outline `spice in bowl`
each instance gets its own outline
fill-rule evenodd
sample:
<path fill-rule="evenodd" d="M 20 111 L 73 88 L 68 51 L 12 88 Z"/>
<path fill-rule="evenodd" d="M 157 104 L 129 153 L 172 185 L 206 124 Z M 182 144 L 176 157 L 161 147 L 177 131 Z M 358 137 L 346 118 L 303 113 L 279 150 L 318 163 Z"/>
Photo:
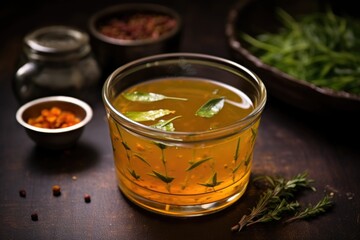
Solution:
<path fill-rule="evenodd" d="M 89 123 L 92 118 L 93 112 L 91 107 L 84 101 L 72 97 L 64 96 L 52 96 L 33 100 L 21 106 L 16 113 L 16 119 L 21 126 L 23 126 L 28 136 L 39 146 L 51 149 L 63 149 L 68 148 L 74 145 L 80 137 L 83 131 L 85 126 Z"/>
<path fill-rule="evenodd" d="M 168 15 L 157 13 L 132 13 L 119 17 L 115 17 L 100 26 L 99 29 L 100 33 L 113 38 L 127 40 L 158 39 L 160 36 L 169 32 L 175 28 L 178 22 L 172 17 Z"/>
<path fill-rule="evenodd" d="M 41 114 L 37 117 L 31 118 L 28 119 L 28 124 L 29 124 L 36 127 L 54 129 L 59 128 L 63 128 L 71 126 L 76 124 L 80 122 L 81 120 L 77 117 L 76 117 L 74 113 L 70 111 L 63 111 L 61 108 L 57 107 L 53 107 L 50 109 L 45 109 L 41 110 Z"/>
<path fill-rule="evenodd" d="M 168 52 L 177 52 L 179 48 L 179 43 L 181 35 L 182 23 L 181 16 L 174 10 L 163 5 L 144 3 L 127 3 L 125 4 L 119 4 L 107 7 L 96 12 L 89 18 L 89 30 L 92 40 L 94 48 L 94 52 L 102 67 L 103 75 L 110 75 L 114 69 L 131 61 L 147 56 Z"/>

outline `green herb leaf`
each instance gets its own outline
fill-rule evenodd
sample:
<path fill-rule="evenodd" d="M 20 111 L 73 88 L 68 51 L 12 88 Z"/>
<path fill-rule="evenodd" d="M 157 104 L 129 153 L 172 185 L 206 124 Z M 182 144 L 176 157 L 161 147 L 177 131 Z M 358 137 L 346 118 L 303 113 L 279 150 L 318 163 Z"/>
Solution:
<path fill-rule="evenodd" d="M 126 150 L 130 150 L 131 152 L 131 148 L 127 145 L 127 143 L 123 141 L 120 143 L 123 145 Z"/>
<path fill-rule="evenodd" d="M 240 162 L 232 171 L 233 174 L 237 172 L 242 164 L 242 162 Z"/>
<path fill-rule="evenodd" d="M 209 158 L 205 158 L 191 164 L 186 170 L 187 171 L 189 171 L 199 166 L 203 163 L 208 161 L 209 160 L 213 158 L 211 157 L 207 157 Z"/>
<path fill-rule="evenodd" d="M 172 122 L 173 121 L 176 119 L 181 117 L 182 116 L 177 116 L 168 120 L 166 120 L 160 119 L 158 123 L 155 124 L 150 126 L 151 127 L 162 130 L 167 131 L 175 131 L 175 129 Z"/>
<path fill-rule="evenodd" d="M 264 33 L 253 37 L 247 34 L 241 34 L 241 38 L 250 45 L 249 50 L 266 64 L 270 65 L 298 79 L 307 81 L 319 87 L 330 88 L 337 91 L 344 91 L 355 94 L 360 95 L 360 58 L 358 53 L 360 48 L 360 25 L 358 19 L 347 16 L 335 15 L 329 6 L 325 11 L 312 13 L 300 16 L 292 16 L 280 8 L 276 12 L 282 25 L 275 33 Z"/>
<path fill-rule="evenodd" d="M 224 181 L 219 181 L 218 183 L 217 178 L 217 173 L 214 173 L 212 177 L 211 178 L 208 183 L 200 184 L 202 183 L 198 184 L 206 187 L 214 187 L 219 185 Z"/>
<path fill-rule="evenodd" d="M 202 117 L 209 118 L 213 117 L 215 115 L 223 108 L 225 100 L 224 97 L 220 97 L 222 98 L 215 98 L 211 99 L 208 101 L 198 109 L 195 115 Z"/>
<path fill-rule="evenodd" d="M 140 179 L 140 176 L 136 174 L 137 173 L 133 170 L 128 169 L 129 173 L 137 180 Z"/>
<path fill-rule="evenodd" d="M 151 175 L 155 177 L 156 177 L 162 181 L 166 183 L 170 183 L 175 179 L 172 177 L 165 176 L 158 172 L 154 170 L 152 172 L 154 173 L 149 175 Z"/>
<path fill-rule="evenodd" d="M 250 164 L 251 157 L 251 153 L 246 159 L 244 163 L 246 167 L 247 165 L 248 167 L 249 162 Z"/>
<path fill-rule="evenodd" d="M 126 112 L 124 115 L 129 118 L 133 120 L 138 122 L 147 121 L 152 121 L 169 114 L 175 113 L 175 111 L 173 111 L 165 109 L 159 109 L 157 110 L 151 110 L 143 112 Z"/>
<path fill-rule="evenodd" d="M 159 142 L 154 142 L 154 144 L 160 148 L 162 150 L 166 149 L 168 147 L 164 144 Z"/>
<path fill-rule="evenodd" d="M 252 135 L 251 138 L 251 143 L 254 144 L 255 142 L 255 140 L 257 136 L 257 130 L 256 130 L 252 128 L 251 127 L 251 131 Z"/>
<path fill-rule="evenodd" d="M 301 212 L 297 212 L 294 216 L 285 221 L 287 223 L 289 223 L 298 220 L 312 217 L 325 212 L 328 208 L 332 207 L 333 203 L 330 196 L 327 195 L 322 199 L 314 206 L 311 205 L 311 204 Z"/>
<path fill-rule="evenodd" d="M 136 157 L 146 164 L 146 165 L 151 166 L 143 157 L 137 154 L 134 154 L 135 158 Z"/>
<path fill-rule="evenodd" d="M 311 186 L 312 180 L 308 178 L 306 173 L 301 173 L 288 180 L 281 177 L 262 176 L 254 179 L 254 181 L 262 181 L 268 188 L 263 192 L 255 206 L 253 207 L 248 215 L 243 215 L 239 222 L 230 229 L 233 231 L 240 231 L 244 228 L 253 224 L 263 222 L 268 222 L 274 220 L 281 220 L 285 212 L 295 212 L 295 216 L 287 220 L 287 222 L 295 221 L 296 220 L 314 216 L 324 212 L 331 204 L 330 198 L 326 197 L 313 207 L 311 206 L 300 212 L 296 212 L 300 205 L 297 201 L 293 201 L 295 197 L 294 193 L 299 191 L 302 189 L 311 189 L 315 191 L 315 188 Z"/>
<path fill-rule="evenodd" d="M 145 92 L 133 91 L 135 92 L 124 93 L 123 96 L 127 99 L 131 101 L 146 102 L 151 102 L 158 101 L 166 99 L 178 100 L 185 101 L 188 99 L 184 98 L 172 97 L 154 93 L 149 92 Z"/>
<path fill-rule="evenodd" d="M 234 161 L 236 162 L 239 156 L 240 142 L 241 138 L 239 137 L 238 139 L 236 148 L 234 156 Z"/>

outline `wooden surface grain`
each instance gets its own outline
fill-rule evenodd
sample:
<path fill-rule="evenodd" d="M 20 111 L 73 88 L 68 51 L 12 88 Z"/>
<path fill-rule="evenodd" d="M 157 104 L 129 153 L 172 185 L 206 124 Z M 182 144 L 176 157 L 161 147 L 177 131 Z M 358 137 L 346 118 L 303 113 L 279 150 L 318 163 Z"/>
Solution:
<path fill-rule="evenodd" d="M 21 51 L 21 42 L 25 34 L 32 29 L 49 24 L 70 24 L 86 29 L 87 20 L 92 12 L 115 1 L 88 2 L 77 0 L 65 4 L 60 1 L 40 1 L 26 4 L 26 9 L 19 9 L 16 2 L 3 4 L 0 16 L 7 24 L 2 21 L 0 32 L 0 111 L 0 239 L 149 239 L 222 239 L 278 239 L 311 239 L 315 240 L 330 239 L 360 239 L 360 160 L 359 121 L 350 116 L 324 118 L 295 109 L 275 99 L 270 95 L 263 115 L 255 148 L 252 177 L 264 174 L 281 175 L 288 178 L 305 170 L 315 182 L 316 192 L 305 192 L 298 197 L 302 203 L 314 203 L 322 197 L 325 192 L 334 194 L 334 207 L 326 214 L 311 220 L 284 224 L 277 222 L 254 225 L 238 233 L 234 233 L 229 230 L 256 202 L 260 194 L 259 190 L 251 182 L 243 198 L 223 211 L 208 216 L 179 219 L 156 215 L 139 208 L 127 200 L 118 189 L 116 182 L 110 141 L 104 108 L 100 97 L 101 85 L 95 95 L 91 105 L 94 111 L 94 118 L 86 128 L 77 145 L 72 149 L 58 152 L 46 151 L 35 146 L 15 119 L 15 112 L 19 106 L 12 93 L 11 84 L 17 58 Z M 227 58 L 231 58 L 224 33 L 224 26 L 227 13 L 234 1 L 160 1 L 152 1 L 169 6 L 179 11 L 184 18 L 185 27 L 180 46 L 180 51 L 205 53 Z M 55 183 L 61 186 L 61 196 L 55 197 L 52 193 L 52 187 Z M 19 189 L 27 190 L 26 199 L 19 196 Z M 38 215 L 38 221 L 31 221 L 31 215 L 35 211 Z M 90 194 L 91 203 L 84 202 L 84 194 Z"/>

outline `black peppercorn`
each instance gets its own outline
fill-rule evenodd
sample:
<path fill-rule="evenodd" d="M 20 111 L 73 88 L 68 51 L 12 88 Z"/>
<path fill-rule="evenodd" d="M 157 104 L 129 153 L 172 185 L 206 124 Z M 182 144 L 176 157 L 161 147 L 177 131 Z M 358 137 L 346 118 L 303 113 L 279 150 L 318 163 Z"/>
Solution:
<path fill-rule="evenodd" d="M 34 221 L 38 221 L 38 214 L 36 213 L 32 213 L 31 216 L 31 220 Z"/>
<path fill-rule="evenodd" d="M 22 189 L 22 190 L 19 191 L 19 193 L 20 197 L 25 198 L 26 198 L 26 191 Z"/>
<path fill-rule="evenodd" d="M 90 203 L 91 202 L 91 198 L 89 194 L 85 194 L 84 196 L 84 200 L 86 203 Z"/>

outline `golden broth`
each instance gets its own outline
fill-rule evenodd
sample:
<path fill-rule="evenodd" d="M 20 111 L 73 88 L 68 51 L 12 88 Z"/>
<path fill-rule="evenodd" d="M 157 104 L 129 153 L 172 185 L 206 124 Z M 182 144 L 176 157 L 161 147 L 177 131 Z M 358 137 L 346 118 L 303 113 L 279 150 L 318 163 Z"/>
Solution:
<path fill-rule="evenodd" d="M 109 118 L 109 123 L 115 161 L 115 166 L 121 189 L 133 200 L 139 204 L 151 209 L 150 204 L 143 204 L 148 200 L 157 204 L 168 206 L 161 210 L 165 214 L 182 215 L 181 211 L 176 212 L 176 206 L 186 206 L 210 204 L 219 201 L 226 201 L 230 204 L 241 196 L 245 190 L 249 180 L 253 151 L 259 120 L 255 121 L 250 127 L 234 134 L 218 139 L 199 142 L 186 142 L 176 141 L 169 144 L 165 142 L 158 142 L 136 134 L 124 128 L 112 118 Z M 144 102 L 130 101 L 121 93 L 112 104 L 122 113 L 166 109 L 174 112 L 153 121 L 145 121 L 140 123 L 149 126 L 157 123 L 161 119 L 166 120 L 179 116 L 171 122 L 176 132 L 202 132 L 224 128 L 246 117 L 254 108 L 250 100 L 244 93 L 230 86 L 213 81 L 193 78 L 173 78 L 169 79 L 161 79 L 144 82 L 127 89 L 122 93 L 143 92 L 150 92 L 178 98 L 185 98 L 186 100 L 167 99 L 153 102 Z M 211 118 L 200 117 L 196 115 L 197 110 L 210 99 L 222 97 L 226 99 L 222 109 Z M 227 200 L 230 196 L 235 196 L 231 202 Z M 216 205 L 210 210 L 216 212 Z"/>

